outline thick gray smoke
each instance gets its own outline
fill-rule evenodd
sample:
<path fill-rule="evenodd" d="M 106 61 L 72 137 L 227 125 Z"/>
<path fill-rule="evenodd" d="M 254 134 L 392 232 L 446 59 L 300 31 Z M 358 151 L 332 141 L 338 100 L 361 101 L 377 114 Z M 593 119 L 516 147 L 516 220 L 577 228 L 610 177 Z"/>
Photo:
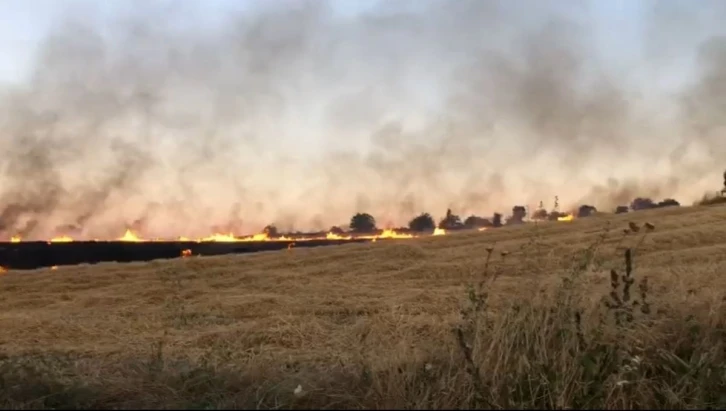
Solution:
<path fill-rule="evenodd" d="M 643 3 L 643 36 L 629 44 L 629 61 L 613 61 L 602 45 L 603 32 L 597 32 L 595 3 L 554 1 L 402 0 L 381 3 L 355 16 L 341 15 L 325 1 L 251 2 L 245 10 L 229 14 L 215 22 L 203 21 L 195 11 L 130 2 L 128 13 L 111 17 L 79 9 L 59 20 L 38 51 L 29 80 L 0 94 L 2 136 L 0 171 L 0 237 L 43 238 L 62 234 L 82 238 L 115 238 L 131 227 L 148 236 L 199 236 L 215 231 L 259 232 L 264 225 L 275 222 L 281 230 L 323 229 L 346 222 L 355 211 L 370 212 L 381 225 L 402 224 L 421 211 L 488 214 L 559 197 L 563 207 L 589 203 L 604 211 L 638 196 L 674 197 L 686 202 L 719 185 L 726 151 L 726 37 L 719 37 L 720 20 L 695 11 L 679 21 L 668 16 L 684 12 L 682 1 Z M 719 1 L 698 3 L 699 10 L 718 10 Z M 669 76 L 687 77 L 690 81 L 667 83 Z M 673 36 L 675 23 L 688 38 Z M 629 64 L 645 75 L 629 76 Z"/>

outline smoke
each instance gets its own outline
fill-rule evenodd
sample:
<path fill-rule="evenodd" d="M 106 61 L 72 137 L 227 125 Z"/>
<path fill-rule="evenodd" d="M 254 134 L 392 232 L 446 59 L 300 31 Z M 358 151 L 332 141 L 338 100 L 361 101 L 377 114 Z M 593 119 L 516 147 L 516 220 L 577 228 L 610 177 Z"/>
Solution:
<path fill-rule="evenodd" d="M 644 2 L 633 13 L 642 32 L 639 38 L 620 37 L 628 44 L 602 44 L 614 31 L 599 2 L 441 0 L 370 3 L 362 13 L 341 15 L 334 2 L 310 1 L 246 2 L 240 10 L 202 13 L 205 1 L 172 8 L 162 3 L 130 2 L 127 9 L 108 16 L 83 4 L 59 19 L 40 46 L 27 79 L 0 92 L 3 158 L 0 164 L 0 235 L 42 238 L 60 234 L 91 238 L 115 238 L 131 227 L 148 236 L 208 235 L 210 231 L 258 232 L 272 222 L 281 230 L 325 229 L 348 220 L 355 211 L 372 213 L 380 225 L 400 225 L 421 212 L 490 215 L 518 204 L 537 204 L 558 195 L 565 209 L 588 203 L 603 211 L 644 196 L 696 199 L 707 189 L 718 189 L 726 151 L 724 112 L 726 108 L 726 37 L 720 37 L 720 2 L 700 2 L 698 10 L 676 20 L 669 16 L 690 11 L 677 1 Z"/>

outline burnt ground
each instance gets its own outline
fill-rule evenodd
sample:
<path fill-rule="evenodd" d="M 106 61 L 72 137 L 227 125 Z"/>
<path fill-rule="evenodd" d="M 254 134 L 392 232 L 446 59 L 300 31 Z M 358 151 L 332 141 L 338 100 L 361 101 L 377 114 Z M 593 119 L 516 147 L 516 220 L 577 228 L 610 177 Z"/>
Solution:
<path fill-rule="evenodd" d="M 292 242 L 296 248 L 305 247 L 313 247 L 369 241 L 364 239 L 358 240 L 324 240 L 288 241 L 232 242 L 228 243 L 220 242 L 122 242 L 118 241 L 108 242 L 85 242 L 81 241 L 65 243 L 31 242 L 12 243 L 6 242 L 0 243 L 0 266 L 9 269 L 33 269 L 47 267 L 88 263 L 148 261 L 159 259 L 179 258 L 186 249 L 193 255 L 203 255 L 207 256 L 281 250 L 288 248 Z"/>

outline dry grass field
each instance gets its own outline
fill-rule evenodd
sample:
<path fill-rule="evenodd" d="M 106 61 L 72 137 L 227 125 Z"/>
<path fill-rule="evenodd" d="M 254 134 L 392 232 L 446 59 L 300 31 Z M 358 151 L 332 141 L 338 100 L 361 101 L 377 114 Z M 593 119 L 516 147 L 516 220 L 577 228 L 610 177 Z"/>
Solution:
<path fill-rule="evenodd" d="M 134 264 L 103 264 L 7 273 L 0 278 L 0 408 L 471 408 L 679 408 L 726 407 L 726 205 L 659 209 L 619 215 L 600 215 L 571 222 L 551 222 L 435 237 L 222 257 L 199 257 Z M 632 267 L 626 268 L 625 249 L 631 249 Z M 638 232 L 624 232 L 630 222 L 637 223 Z"/>

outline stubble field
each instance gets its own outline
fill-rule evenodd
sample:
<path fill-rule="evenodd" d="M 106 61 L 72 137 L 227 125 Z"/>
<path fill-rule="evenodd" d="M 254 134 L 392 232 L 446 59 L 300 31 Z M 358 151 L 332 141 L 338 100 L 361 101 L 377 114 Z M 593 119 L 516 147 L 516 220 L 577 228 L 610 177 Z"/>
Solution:
<path fill-rule="evenodd" d="M 726 309 L 726 205 L 703 207 L 679 207 L 617 215 L 600 215 L 571 222 L 550 222 L 434 237 L 221 257 L 195 257 L 147 263 L 107 264 L 7 273 L 0 278 L 0 405 L 4 408 L 340 408 L 472 408 L 534 407 L 638 408 L 726 407 Z M 632 270 L 626 270 L 625 250 L 631 249 Z"/>

